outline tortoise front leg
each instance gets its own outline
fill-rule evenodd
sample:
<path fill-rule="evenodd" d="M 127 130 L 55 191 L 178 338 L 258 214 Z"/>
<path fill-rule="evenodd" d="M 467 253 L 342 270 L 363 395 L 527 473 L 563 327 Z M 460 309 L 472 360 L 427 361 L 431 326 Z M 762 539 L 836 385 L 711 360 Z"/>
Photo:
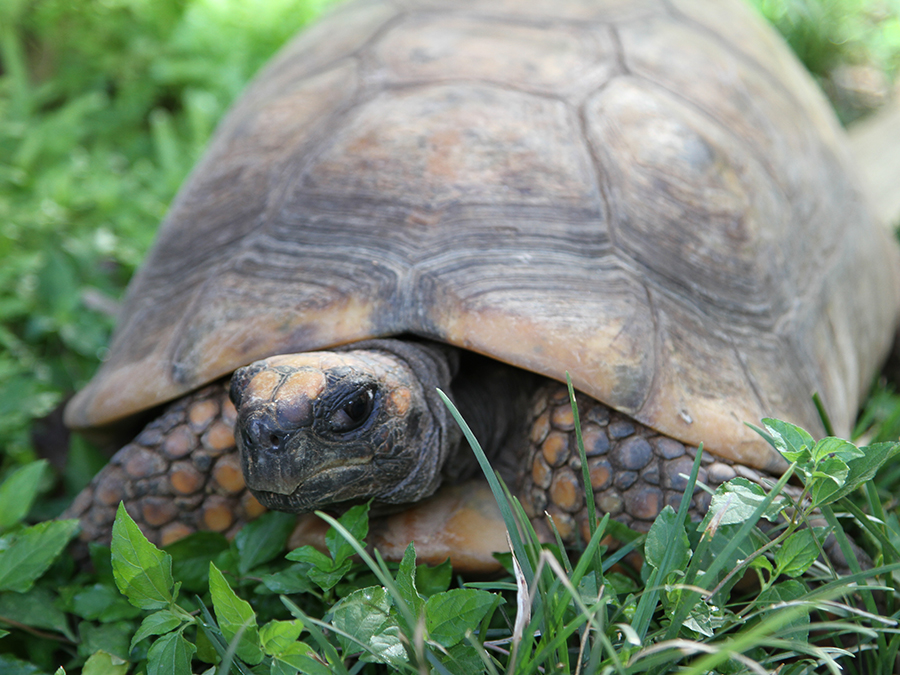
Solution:
<path fill-rule="evenodd" d="M 261 515 L 265 510 L 246 488 L 233 435 L 235 410 L 228 397 L 227 383 L 216 383 L 172 403 L 160 417 L 151 422 L 132 442 L 123 447 L 75 500 L 64 516 L 81 519 L 83 541 L 110 542 L 112 525 L 119 502 L 123 500 L 130 515 L 153 543 L 164 546 L 199 530 L 220 532 L 230 537 L 246 522 Z"/>

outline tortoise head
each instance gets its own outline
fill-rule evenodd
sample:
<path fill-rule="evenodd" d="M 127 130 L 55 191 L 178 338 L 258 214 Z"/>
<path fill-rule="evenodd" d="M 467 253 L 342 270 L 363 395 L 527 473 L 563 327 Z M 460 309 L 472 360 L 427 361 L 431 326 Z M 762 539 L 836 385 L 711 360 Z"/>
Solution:
<path fill-rule="evenodd" d="M 260 502 L 270 508 L 298 513 L 373 498 L 384 505 L 414 502 L 432 494 L 437 487 L 450 441 L 441 415 L 435 416 L 419 376 L 408 362 L 394 354 L 367 349 L 344 352 L 318 352 L 276 356 L 237 370 L 231 381 L 231 398 L 238 412 L 235 436 L 247 485 Z"/>

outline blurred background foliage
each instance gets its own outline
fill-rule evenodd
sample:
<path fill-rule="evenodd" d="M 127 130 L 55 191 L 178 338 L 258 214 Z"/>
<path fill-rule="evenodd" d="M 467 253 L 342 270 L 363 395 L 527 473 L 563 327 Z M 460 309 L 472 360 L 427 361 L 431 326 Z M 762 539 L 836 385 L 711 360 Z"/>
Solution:
<path fill-rule="evenodd" d="M 0 0 L 0 454 L 6 469 L 34 458 L 33 420 L 47 415 L 88 379 L 104 354 L 124 287 L 148 247 L 174 193 L 199 156 L 222 113 L 261 64 L 300 27 L 323 9 L 329 0 Z M 753 0 L 759 9 L 784 35 L 828 93 L 844 122 L 863 115 L 889 97 L 900 63 L 900 0 Z M 89 468 L 70 470 L 71 490 L 87 479 Z"/>

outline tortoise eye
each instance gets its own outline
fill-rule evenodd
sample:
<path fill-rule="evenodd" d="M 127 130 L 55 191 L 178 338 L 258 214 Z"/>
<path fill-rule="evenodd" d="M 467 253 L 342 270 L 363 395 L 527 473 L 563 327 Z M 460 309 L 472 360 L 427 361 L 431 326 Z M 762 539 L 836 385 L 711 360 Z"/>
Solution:
<path fill-rule="evenodd" d="M 366 388 L 360 390 L 344 403 L 331 417 L 329 421 L 329 427 L 333 432 L 344 433 L 357 429 L 365 423 L 371 415 L 374 405 L 374 394 L 372 388 Z"/>

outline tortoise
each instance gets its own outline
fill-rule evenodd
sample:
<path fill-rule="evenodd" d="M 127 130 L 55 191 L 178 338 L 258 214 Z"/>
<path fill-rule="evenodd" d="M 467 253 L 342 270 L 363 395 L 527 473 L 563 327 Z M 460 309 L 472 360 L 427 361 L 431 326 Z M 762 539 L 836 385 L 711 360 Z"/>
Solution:
<path fill-rule="evenodd" d="M 839 126 L 818 89 L 777 36 L 738 0 L 707 3 L 692 0 L 364 1 L 339 7 L 286 46 L 254 81 L 222 122 L 206 154 L 177 197 L 142 268 L 130 285 L 107 361 L 66 409 L 67 424 L 81 430 L 155 418 L 118 453 L 71 507 L 88 539 L 106 538 L 120 499 L 151 539 L 163 545 L 200 528 L 230 533 L 268 508 L 302 513 L 374 499 L 383 544 L 418 536 L 436 560 L 451 553 L 457 566 L 478 568 L 506 544 L 474 478 L 475 462 L 435 390 L 449 392 L 538 525 L 547 510 L 566 538 L 583 530 L 585 506 L 564 378 L 569 371 L 577 389 L 595 504 L 636 529 L 646 529 L 666 503 L 678 503 L 698 443 L 711 453 L 700 478 L 714 485 L 738 474 L 753 477 L 782 470 L 783 462 L 744 422 L 774 416 L 823 432 L 810 393 L 818 392 L 842 435 L 892 340 L 900 306 L 897 250 L 861 199 Z M 698 491 L 692 508 L 702 512 L 706 497 Z"/>

